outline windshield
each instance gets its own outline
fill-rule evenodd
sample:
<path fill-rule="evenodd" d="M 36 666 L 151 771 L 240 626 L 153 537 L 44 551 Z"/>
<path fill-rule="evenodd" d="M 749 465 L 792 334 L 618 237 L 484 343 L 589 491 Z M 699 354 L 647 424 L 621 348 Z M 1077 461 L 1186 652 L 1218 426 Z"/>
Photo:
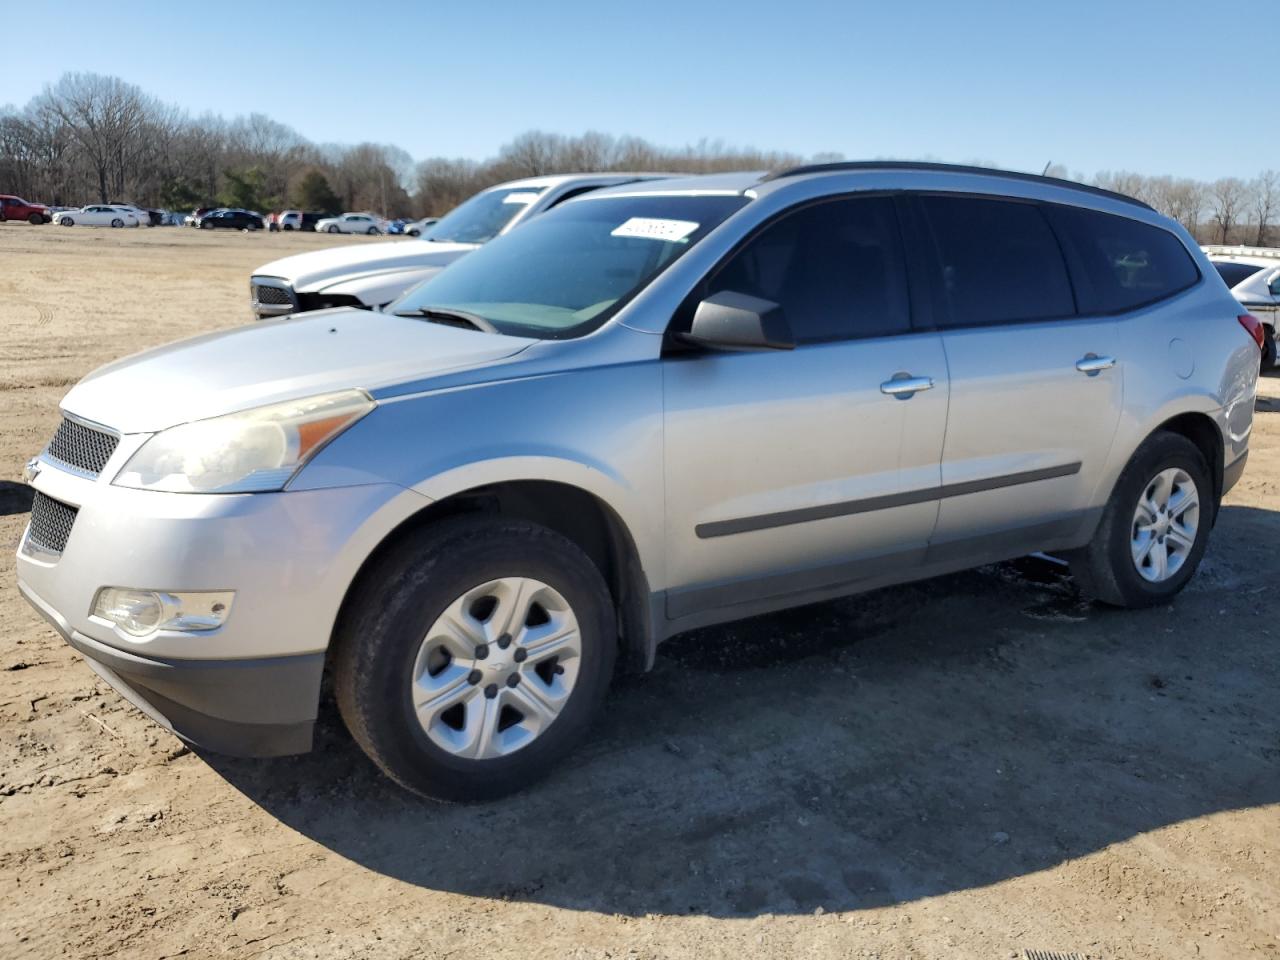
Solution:
<path fill-rule="evenodd" d="M 485 191 L 475 195 L 451 211 L 437 222 L 423 238 L 431 241 L 482 244 L 494 238 L 519 214 L 538 198 L 543 191 L 541 188 L 511 188 Z"/>
<path fill-rule="evenodd" d="M 748 201 L 742 196 L 651 196 L 585 198 L 555 209 L 451 265 L 386 308 L 390 312 L 409 316 L 429 309 L 438 313 L 453 310 L 479 318 L 503 334 L 559 340 L 583 335 L 601 325 L 668 266 Z"/>
<path fill-rule="evenodd" d="M 1262 267 L 1244 263 L 1214 261 L 1213 265 L 1229 288 L 1233 288 L 1249 277 L 1263 269 Z"/>

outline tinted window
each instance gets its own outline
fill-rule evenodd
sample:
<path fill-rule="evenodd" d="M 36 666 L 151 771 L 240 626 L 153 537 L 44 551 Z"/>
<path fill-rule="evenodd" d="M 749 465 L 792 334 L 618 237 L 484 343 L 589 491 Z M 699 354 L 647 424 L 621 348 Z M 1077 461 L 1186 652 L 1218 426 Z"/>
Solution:
<path fill-rule="evenodd" d="M 1258 266 L 1248 264 L 1214 261 L 1212 264 L 1229 288 L 1233 288 L 1262 269 Z"/>
<path fill-rule="evenodd" d="M 1124 217 L 1076 208 L 1055 205 L 1049 208 L 1051 218 L 1070 249 L 1076 269 L 1082 312 L 1111 313 L 1130 309 L 1175 294 L 1198 281 L 1199 273 L 1191 256 L 1178 238 L 1166 230 Z"/>
<path fill-rule="evenodd" d="M 707 295 L 728 289 L 780 303 L 797 342 L 900 333 L 909 329 L 909 310 L 905 267 L 893 203 L 887 198 L 855 198 L 821 203 L 799 210 L 770 225 L 738 252 L 712 279 Z"/>
<path fill-rule="evenodd" d="M 938 319 L 941 325 L 957 326 L 1056 318 L 1075 314 L 1073 293 L 1059 244 L 1042 211 L 1034 204 L 974 198 L 929 196 L 921 198 L 933 234 L 941 270 L 940 281 L 949 312 Z"/>

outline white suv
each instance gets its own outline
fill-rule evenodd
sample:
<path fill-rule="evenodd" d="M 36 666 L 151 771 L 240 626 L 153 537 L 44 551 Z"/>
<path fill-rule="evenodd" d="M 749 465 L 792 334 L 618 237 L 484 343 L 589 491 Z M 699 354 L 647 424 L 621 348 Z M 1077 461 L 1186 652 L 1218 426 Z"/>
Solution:
<path fill-rule="evenodd" d="M 313 251 L 284 258 L 259 267 L 250 278 L 251 307 L 257 319 L 263 319 L 334 306 L 381 307 L 476 248 L 570 199 L 604 187 L 663 178 L 668 174 L 608 173 L 537 177 L 500 184 L 477 193 L 438 221 L 422 239 L 389 244 L 360 245 Z M 323 232 L 330 221 L 320 221 L 315 229 Z"/>
<path fill-rule="evenodd" d="M 1237 246 L 1210 245 L 1203 248 L 1209 259 L 1237 300 L 1263 324 L 1265 339 L 1260 369 L 1266 371 L 1275 367 L 1277 360 L 1276 327 L 1280 311 L 1280 249 Z"/>

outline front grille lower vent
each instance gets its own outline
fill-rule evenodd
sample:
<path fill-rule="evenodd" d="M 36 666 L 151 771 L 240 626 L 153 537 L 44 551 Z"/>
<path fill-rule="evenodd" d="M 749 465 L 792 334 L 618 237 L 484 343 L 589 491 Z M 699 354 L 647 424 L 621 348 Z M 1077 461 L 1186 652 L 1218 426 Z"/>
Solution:
<path fill-rule="evenodd" d="M 286 306 L 292 305 L 293 301 L 289 291 L 280 287 L 264 285 L 254 285 L 254 299 L 261 304 Z"/>
<path fill-rule="evenodd" d="M 45 457 L 95 477 L 100 474 L 117 447 L 118 436 L 87 426 L 76 421 L 64 418 L 45 451 Z"/>
<path fill-rule="evenodd" d="M 78 513 L 78 509 L 48 497 L 37 491 L 34 495 L 31 511 L 28 538 L 29 543 L 48 553 L 61 554 L 65 548 Z"/>

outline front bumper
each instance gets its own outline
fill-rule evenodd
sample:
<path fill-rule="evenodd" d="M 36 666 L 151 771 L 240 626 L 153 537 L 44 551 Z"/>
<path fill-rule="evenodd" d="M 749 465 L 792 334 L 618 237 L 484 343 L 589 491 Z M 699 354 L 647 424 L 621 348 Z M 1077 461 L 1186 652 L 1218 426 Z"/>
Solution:
<path fill-rule="evenodd" d="M 262 757 L 302 753 L 310 751 L 325 657 L 323 653 L 248 660 L 182 660 L 149 657 L 112 647 L 74 630 L 66 620 L 21 581 L 18 590 L 90 666 L 122 696 L 156 722 L 190 743 L 231 756 Z"/>

